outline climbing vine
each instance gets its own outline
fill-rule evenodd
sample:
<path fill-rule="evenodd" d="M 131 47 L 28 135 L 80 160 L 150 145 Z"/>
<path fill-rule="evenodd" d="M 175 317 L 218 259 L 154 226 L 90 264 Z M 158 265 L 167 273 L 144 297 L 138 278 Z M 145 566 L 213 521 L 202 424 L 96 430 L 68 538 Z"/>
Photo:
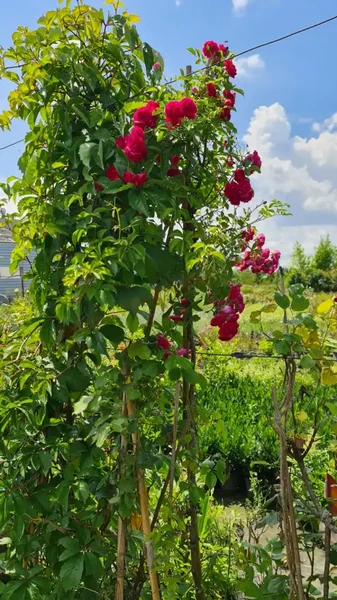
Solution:
<path fill-rule="evenodd" d="M 74 6 L 69 2 L 41 18 L 35 31 L 21 27 L 13 34 L 13 46 L 0 54 L 0 75 L 14 84 L 0 122 L 5 129 L 18 117 L 28 125 L 24 152 L 19 160 L 20 177 L 10 177 L 1 190 L 19 206 L 12 232 L 17 246 L 11 259 L 13 272 L 23 258 L 32 262 L 30 275 L 33 316 L 5 337 L 1 368 L 1 464 L 0 529 L 5 547 L 1 593 L 3 598 L 44 599 L 129 598 L 150 597 L 203 599 L 212 597 L 215 584 L 209 562 L 199 538 L 200 503 L 214 483 L 214 472 L 199 464 L 195 392 L 208 383 L 197 365 L 198 339 L 196 327 L 202 311 L 208 311 L 211 326 L 218 327 L 220 341 L 230 340 L 237 333 L 244 300 L 239 286 L 231 284 L 233 267 L 272 274 L 277 268 L 280 255 L 264 248 L 264 236 L 257 235 L 256 223 L 284 210 L 278 202 L 255 204 L 252 183 L 262 167 L 258 153 L 238 146 L 235 126 L 236 96 L 244 92 L 235 86 L 236 67 L 228 47 L 208 41 L 201 51 L 191 49 L 198 71 L 181 75 L 173 85 L 163 82 L 164 64 L 161 55 L 141 40 L 136 30 L 137 16 L 119 10 L 120 1 L 110 0 L 110 14 L 79 2 Z M 224 569 L 217 583 L 220 591 L 227 584 Z M 221 459 L 216 466 L 217 478 L 225 477 Z"/>

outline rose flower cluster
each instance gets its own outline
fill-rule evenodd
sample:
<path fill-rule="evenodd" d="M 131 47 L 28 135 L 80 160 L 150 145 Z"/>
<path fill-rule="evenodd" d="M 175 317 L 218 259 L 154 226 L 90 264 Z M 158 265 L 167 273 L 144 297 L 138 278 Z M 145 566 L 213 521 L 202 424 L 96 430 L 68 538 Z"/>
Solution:
<path fill-rule="evenodd" d="M 122 150 L 130 163 L 138 164 L 143 162 L 148 157 L 148 149 L 146 139 L 146 134 L 157 126 L 160 115 L 160 106 L 158 102 L 151 100 L 144 105 L 138 108 L 133 115 L 133 125 L 128 133 L 116 139 L 116 146 Z M 180 100 L 174 100 L 167 103 L 163 110 L 166 126 L 172 130 L 182 124 L 184 119 L 193 120 L 197 117 L 198 108 L 194 98 L 185 97 Z M 236 76 L 236 68 L 233 62 L 228 56 L 228 49 L 225 45 L 210 41 L 206 41 L 203 47 L 203 54 L 213 65 L 223 61 L 224 69 L 230 78 Z M 230 90 L 224 90 L 223 94 L 219 97 L 216 85 L 208 81 L 206 88 L 207 96 L 216 98 L 219 105 L 219 115 L 221 119 L 230 120 L 231 112 L 235 105 L 235 93 Z M 113 164 L 106 171 L 107 178 L 111 181 L 120 181 L 140 187 L 146 184 L 148 177 L 145 171 L 134 173 L 132 169 L 120 174 Z M 168 169 L 167 176 L 172 177 L 178 176 L 181 172 L 178 167 L 180 157 L 174 155 L 171 159 L 171 165 Z M 103 186 L 95 180 L 95 189 L 99 192 L 103 191 Z M 240 182 L 241 197 L 246 198 L 243 188 L 248 185 Z M 153 70 L 161 70 L 160 63 L 156 62 L 153 66 Z M 200 92 L 195 88 L 191 92 L 195 94 Z"/>
<path fill-rule="evenodd" d="M 224 192 L 230 204 L 234 206 L 238 206 L 243 203 L 247 203 L 251 201 L 254 196 L 254 191 L 249 180 L 248 175 L 250 175 L 261 170 L 262 162 L 260 157 L 256 150 L 252 153 L 249 153 L 244 159 L 241 168 L 236 168 L 233 174 L 231 181 L 229 181 L 225 187 Z M 233 166 L 233 162 L 229 162 L 228 166 Z"/>
<path fill-rule="evenodd" d="M 211 327 L 219 327 L 218 338 L 222 341 L 230 341 L 237 335 L 239 327 L 239 316 L 243 311 L 245 306 L 243 297 L 241 291 L 241 286 L 232 284 L 230 288 L 229 294 L 225 300 L 221 301 L 215 301 L 214 306 L 217 312 L 210 322 Z"/>
<path fill-rule="evenodd" d="M 264 234 L 260 234 L 255 237 L 255 233 L 254 229 L 249 229 L 242 232 L 243 244 L 242 249 L 243 255 L 242 259 L 235 265 L 240 272 L 250 268 L 252 273 L 256 274 L 261 273 L 272 275 L 278 268 L 281 254 L 278 250 L 271 252 L 269 248 L 264 248 L 265 242 L 265 238 Z M 251 248 L 247 247 L 250 242 L 252 242 Z"/>
<path fill-rule="evenodd" d="M 237 75 L 237 70 L 232 60 L 226 57 L 228 54 L 228 48 L 222 44 L 218 44 L 214 41 L 206 41 L 202 49 L 204 56 L 215 65 L 224 59 L 224 68 L 229 77 L 233 78 Z M 219 118 L 226 120 L 230 120 L 231 116 L 231 109 L 234 109 L 236 96 L 234 91 L 228 90 L 224 90 L 221 95 L 214 82 L 208 82 L 206 85 L 206 92 L 208 96 L 216 99 L 219 107 Z M 197 88 L 193 88 L 192 92 L 195 94 L 199 94 L 199 90 Z"/>

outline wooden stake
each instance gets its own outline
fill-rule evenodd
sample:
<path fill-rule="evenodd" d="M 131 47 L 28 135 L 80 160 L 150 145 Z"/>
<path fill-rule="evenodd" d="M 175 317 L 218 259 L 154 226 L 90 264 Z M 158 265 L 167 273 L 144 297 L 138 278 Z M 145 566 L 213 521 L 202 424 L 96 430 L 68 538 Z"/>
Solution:
<path fill-rule="evenodd" d="M 152 600 L 160 600 L 160 595 L 158 578 L 154 562 L 155 558 L 152 540 L 149 537 L 151 533 L 151 524 L 149 515 L 148 498 L 145 482 L 144 471 L 137 465 L 136 469 L 137 473 L 138 492 L 139 496 L 143 531 L 145 538 L 145 542 L 146 558 L 148 567 L 152 596 Z M 139 432 L 137 429 L 132 435 L 133 445 L 136 458 L 140 448 L 140 439 Z M 132 401 L 128 399 L 127 404 L 127 409 L 129 417 L 135 417 L 136 413 L 134 405 Z"/>
<path fill-rule="evenodd" d="M 125 566 L 126 540 L 126 521 L 119 515 L 118 522 L 117 558 L 117 580 L 115 590 L 115 600 L 124 600 L 124 588 Z M 119 465 L 120 476 L 122 476 L 124 470 L 124 466 L 127 450 L 127 439 L 125 434 L 121 434 L 121 440 L 119 460 L 120 466 Z M 121 411 L 123 416 L 127 416 L 126 396 L 124 392 L 122 398 L 122 409 Z"/>
<path fill-rule="evenodd" d="M 289 365 L 287 388 L 281 406 L 278 400 L 275 387 L 272 387 L 272 396 L 275 414 L 275 421 L 274 426 L 279 438 L 280 472 L 280 480 L 281 500 L 283 516 L 284 533 L 288 565 L 290 577 L 290 600 L 305 600 L 303 587 L 300 556 L 296 523 L 292 490 L 287 458 L 287 440 L 286 436 L 287 418 L 293 399 L 293 393 L 295 378 L 295 365 Z"/>
<path fill-rule="evenodd" d="M 330 556 L 331 536 L 331 532 L 329 528 L 325 524 L 325 553 L 324 576 L 324 581 L 323 600 L 329 600 L 329 585 L 330 563 Z"/>
<path fill-rule="evenodd" d="M 177 440 L 178 420 L 179 409 L 180 391 L 181 386 L 180 381 L 177 381 L 176 388 L 175 396 L 174 413 L 173 425 L 172 444 L 172 455 L 171 462 L 170 481 L 170 485 L 169 496 L 170 500 L 172 500 L 174 480 L 175 465 L 176 457 L 176 446 Z"/>

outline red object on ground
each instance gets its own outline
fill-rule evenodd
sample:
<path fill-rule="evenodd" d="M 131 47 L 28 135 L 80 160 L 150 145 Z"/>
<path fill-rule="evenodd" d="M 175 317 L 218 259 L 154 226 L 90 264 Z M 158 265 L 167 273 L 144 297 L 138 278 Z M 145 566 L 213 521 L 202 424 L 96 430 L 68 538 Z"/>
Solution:
<path fill-rule="evenodd" d="M 331 475 L 327 473 L 325 481 L 325 498 L 329 503 L 329 510 L 331 515 L 337 516 L 337 482 Z"/>

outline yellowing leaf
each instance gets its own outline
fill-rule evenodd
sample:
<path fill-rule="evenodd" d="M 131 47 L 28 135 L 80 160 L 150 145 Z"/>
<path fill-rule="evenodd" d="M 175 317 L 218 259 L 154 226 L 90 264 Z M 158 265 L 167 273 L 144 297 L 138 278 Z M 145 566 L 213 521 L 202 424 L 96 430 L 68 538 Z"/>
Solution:
<path fill-rule="evenodd" d="M 255 310 L 257 311 L 252 311 L 251 315 L 250 316 L 250 320 L 255 320 L 261 316 L 261 311 L 259 310 Z"/>
<path fill-rule="evenodd" d="M 326 386 L 332 386 L 337 384 L 337 372 L 331 367 L 327 367 L 323 369 L 321 379 L 322 384 Z"/>
<path fill-rule="evenodd" d="M 320 314 L 324 314 L 330 311 L 334 304 L 332 300 L 330 299 L 321 303 L 317 308 L 317 313 Z"/>
<path fill-rule="evenodd" d="M 265 306 L 260 310 L 265 313 L 274 313 L 276 311 L 277 307 L 275 304 L 269 304 Z"/>
<path fill-rule="evenodd" d="M 126 10 L 123 14 L 123 16 L 125 16 L 127 18 L 128 22 L 132 24 L 141 22 L 141 20 L 139 16 L 135 14 L 128 14 L 128 13 Z"/>
<path fill-rule="evenodd" d="M 300 410 L 302 411 L 297 412 L 295 416 L 296 416 L 296 420 L 298 420 L 300 422 L 304 422 L 308 419 L 308 415 L 305 410 Z"/>

